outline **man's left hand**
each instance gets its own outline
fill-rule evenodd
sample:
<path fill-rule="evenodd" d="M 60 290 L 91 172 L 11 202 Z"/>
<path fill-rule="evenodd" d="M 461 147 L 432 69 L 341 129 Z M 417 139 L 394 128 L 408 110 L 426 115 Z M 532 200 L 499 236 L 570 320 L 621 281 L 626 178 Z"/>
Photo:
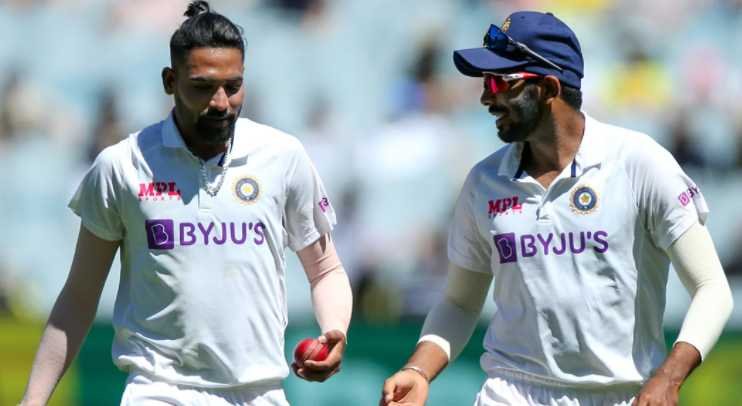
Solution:
<path fill-rule="evenodd" d="M 323 361 L 318 361 L 306 360 L 301 367 L 295 361 L 291 366 L 295 374 L 301 378 L 310 381 L 323 382 L 331 376 L 340 371 L 340 367 L 346 344 L 346 338 L 345 334 L 338 330 L 332 330 L 327 332 L 318 338 L 319 341 L 325 343 L 329 346 L 329 356 Z"/>
<path fill-rule="evenodd" d="M 645 406 L 666 405 L 675 406 L 678 404 L 680 387 L 690 374 L 693 369 L 701 363 L 701 354 L 695 346 L 686 342 L 678 341 L 673 347 L 669 355 L 660 367 L 655 371 L 653 376 L 646 382 L 637 395 L 632 406 Z"/>
<path fill-rule="evenodd" d="M 672 382 L 670 378 L 663 375 L 655 375 L 646 382 L 634 400 L 631 406 L 676 406 L 678 403 L 680 386 Z"/>

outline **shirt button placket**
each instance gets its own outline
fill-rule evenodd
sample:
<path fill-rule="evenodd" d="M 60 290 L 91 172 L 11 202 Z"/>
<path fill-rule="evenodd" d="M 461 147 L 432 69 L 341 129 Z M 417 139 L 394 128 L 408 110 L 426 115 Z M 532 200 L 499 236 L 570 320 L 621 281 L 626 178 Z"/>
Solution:
<path fill-rule="evenodd" d="M 199 167 L 197 170 L 197 176 L 199 176 L 198 186 L 199 184 L 198 193 L 198 197 L 199 199 L 198 204 L 199 210 L 206 211 L 211 210 L 213 202 L 214 197 L 211 196 L 206 192 L 205 187 L 200 180 L 200 172 L 201 168 Z M 211 179 L 211 170 L 207 165 L 206 167 L 207 173 L 209 174 L 208 178 Z M 199 163 L 199 165 L 206 165 L 205 163 Z"/>

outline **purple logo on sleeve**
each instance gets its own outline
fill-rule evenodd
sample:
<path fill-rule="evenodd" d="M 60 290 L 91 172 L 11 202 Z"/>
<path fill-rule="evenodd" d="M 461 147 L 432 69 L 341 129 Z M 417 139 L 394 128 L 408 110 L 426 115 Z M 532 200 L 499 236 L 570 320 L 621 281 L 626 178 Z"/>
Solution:
<path fill-rule="evenodd" d="M 678 199 L 682 206 L 687 206 L 696 196 L 700 195 L 700 191 L 698 187 L 694 185 L 690 187 L 686 190 L 681 193 L 678 197 Z"/>
<path fill-rule="evenodd" d="M 327 197 L 323 197 L 318 203 L 318 205 L 322 211 L 323 212 L 328 212 L 326 211 L 330 208 L 330 204 L 329 201 Z"/>
<path fill-rule="evenodd" d="M 515 233 L 506 233 L 504 234 L 499 234 L 494 236 L 494 243 L 500 257 L 500 264 L 507 263 L 516 262 L 517 260 Z"/>
<path fill-rule="evenodd" d="M 150 249 L 174 249 L 174 229 L 173 220 L 166 219 L 164 220 L 145 220 L 145 228 L 147 236 L 148 245 Z"/>

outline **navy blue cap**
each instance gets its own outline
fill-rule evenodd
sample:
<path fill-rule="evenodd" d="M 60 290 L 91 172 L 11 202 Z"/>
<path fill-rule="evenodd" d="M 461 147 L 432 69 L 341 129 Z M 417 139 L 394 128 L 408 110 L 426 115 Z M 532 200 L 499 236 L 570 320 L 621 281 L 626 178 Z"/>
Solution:
<path fill-rule="evenodd" d="M 561 71 L 527 54 L 519 52 L 513 47 L 496 51 L 485 47 L 455 50 L 453 56 L 455 65 L 460 72 L 468 76 L 481 77 L 483 71 L 494 72 L 505 72 L 521 71 L 555 76 L 565 85 L 580 89 L 584 64 L 580 45 L 575 34 L 567 25 L 552 14 L 530 11 L 520 11 L 510 15 L 500 28 L 514 40 L 524 44 L 533 51 L 561 67 Z"/>

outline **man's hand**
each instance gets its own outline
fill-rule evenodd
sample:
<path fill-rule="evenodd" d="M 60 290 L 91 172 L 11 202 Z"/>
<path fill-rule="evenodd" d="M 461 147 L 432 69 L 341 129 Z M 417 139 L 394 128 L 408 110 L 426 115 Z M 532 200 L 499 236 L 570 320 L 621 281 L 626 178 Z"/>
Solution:
<path fill-rule="evenodd" d="M 701 360 L 700 352 L 692 345 L 688 343 L 679 341 L 675 343 L 668 357 L 645 384 L 637 395 L 632 406 L 654 406 L 659 405 L 663 406 L 667 405 L 674 406 L 678 404 L 679 394 L 680 387 L 687 378 L 693 369 L 700 364 Z"/>
<path fill-rule="evenodd" d="M 301 378 L 310 381 L 323 382 L 331 376 L 340 371 L 340 367 L 342 360 L 346 344 L 346 338 L 345 334 L 338 330 L 332 330 L 327 332 L 318 338 L 319 341 L 328 345 L 330 350 L 327 358 L 323 361 L 318 361 L 306 360 L 301 367 L 294 361 L 291 366 L 295 374 Z"/>
<path fill-rule="evenodd" d="M 678 405 L 680 384 L 674 382 L 667 376 L 659 373 L 648 380 L 637 395 L 631 406 L 675 406 Z"/>
<path fill-rule="evenodd" d="M 418 372 L 411 370 L 403 370 L 398 372 L 385 381 L 379 405 L 382 406 L 424 406 L 428 396 L 429 384 L 425 378 Z"/>

